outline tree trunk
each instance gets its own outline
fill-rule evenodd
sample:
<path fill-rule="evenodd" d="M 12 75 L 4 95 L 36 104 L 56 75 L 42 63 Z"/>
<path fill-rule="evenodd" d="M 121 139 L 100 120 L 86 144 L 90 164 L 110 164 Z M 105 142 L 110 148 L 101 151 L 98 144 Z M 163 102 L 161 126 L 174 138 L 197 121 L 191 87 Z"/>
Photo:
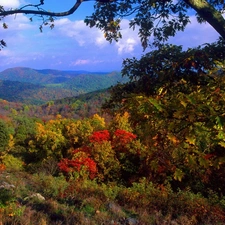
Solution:
<path fill-rule="evenodd" d="M 188 5 L 196 11 L 199 15 L 201 17 L 206 21 L 221 35 L 224 40 L 225 38 L 225 20 L 220 12 L 218 11 L 211 5 L 206 1 L 204 0 L 184 0 Z"/>

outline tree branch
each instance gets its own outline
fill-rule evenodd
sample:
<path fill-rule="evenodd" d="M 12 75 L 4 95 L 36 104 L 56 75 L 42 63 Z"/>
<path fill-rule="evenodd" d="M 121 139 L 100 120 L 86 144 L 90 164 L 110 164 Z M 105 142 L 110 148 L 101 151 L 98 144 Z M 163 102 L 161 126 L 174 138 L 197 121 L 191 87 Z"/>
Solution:
<path fill-rule="evenodd" d="M 184 2 L 190 6 L 192 8 L 206 21 L 221 35 L 224 40 L 225 38 L 225 20 L 220 12 L 218 11 L 211 5 L 206 1 L 204 0 L 184 0 Z"/>
<path fill-rule="evenodd" d="M 38 9 L 40 10 L 32 10 L 20 9 L 4 11 L 0 11 L 0 17 L 4 17 L 9 15 L 18 14 L 32 14 L 46 16 L 56 17 L 60 17 L 67 16 L 72 14 L 76 11 L 83 1 L 81 0 L 77 0 L 73 7 L 67 11 L 63 12 L 53 12 L 45 11 Z"/>

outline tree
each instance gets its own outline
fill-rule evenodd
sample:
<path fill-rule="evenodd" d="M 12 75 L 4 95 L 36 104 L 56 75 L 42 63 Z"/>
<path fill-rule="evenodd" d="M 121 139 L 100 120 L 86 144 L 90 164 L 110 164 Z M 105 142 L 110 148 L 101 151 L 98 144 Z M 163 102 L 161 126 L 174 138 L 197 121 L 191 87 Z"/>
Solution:
<path fill-rule="evenodd" d="M 10 138 L 9 131 L 6 124 L 3 120 L 0 120 L 0 156 L 3 152 L 4 154 L 5 149 L 7 146 Z"/>
<path fill-rule="evenodd" d="M 159 49 L 151 51 L 142 56 L 140 60 L 134 57 L 134 58 L 124 60 L 123 67 L 121 72 L 123 77 L 128 77 L 130 81 L 126 83 L 114 85 L 111 90 L 111 97 L 103 105 L 103 109 L 111 109 L 107 112 L 114 112 L 122 109 L 125 110 L 124 106 L 133 96 L 138 95 L 154 96 L 166 89 L 168 90 L 174 87 L 175 84 L 180 82 L 181 79 L 188 79 L 191 83 L 198 84 L 205 84 L 201 79 L 207 77 L 215 69 L 222 73 L 223 69 L 223 65 L 225 58 L 224 49 L 224 42 L 222 39 L 217 42 L 210 45 L 200 46 L 193 49 L 189 49 L 186 51 L 182 51 L 182 46 L 169 45 L 165 45 Z M 206 78 L 210 80 L 214 78 Z"/>
<path fill-rule="evenodd" d="M 225 21 L 222 15 L 225 7 L 225 3 L 217 0 L 182 0 L 178 1 L 168 0 L 163 0 L 159 1 L 153 0 L 136 0 L 130 1 L 115 1 L 111 3 L 104 4 L 97 4 L 94 12 L 91 17 L 87 17 L 85 21 L 90 27 L 95 26 L 105 31 L 106 37 L 110 41 L 114 39 L 116 40 L 121 36 L 119 23 L 120 19 L 132 15 L 133 17 L 130 21 L 129 26 L 134 29 L 138 27 L 141 41 L 144 48 L 148 47 L 150 36 L 154 37 L 153 45 L 158 46 L 165 41 L 171 36 L 175 36 L 178 31 L 183 31 L 188 23 L 190 22 L 189 15 L 194 8 L 199 23 L 207 22 L 225 39 Z"/>
<path fill-rule="evenodd" d="M 221 186 L 225 177 L 224 171 L 225 165 L 225 117 L 224 112 L 225 88 L 224 65 L 225 54 L 224 40 L 218 42 L 183 51 L 181 46 L 167 45 L 146 54 L 139 60 L 135 58 L 125 60 L 123 66 L 122 72 L 123 76 L 128 76 L 131 81 L 126 84 L 119 84 L 113 88 L 111 98 L 106 102 L 105 106 L 107 110 L 112 109 L 112 114 L 127 112 L 129 113 L 129 120 L 134 132 L 140 139 L 142 144 L 146 146 L 146 152 L 144 151 L 141 171 L 150 180 L 157 183 L 170 183 L 174 189 L 181 188 L 189 186 L 193 191 L 198 191 L 204 193 L 208 187 L 221 194 L 225 188 Z M 221 185 L 212 185 L 216 183 Z"/>
<path fill-rule="evenodd" d="M 120 26 L 120 22 L 122 18 L 131 17 L 129 26 L 134 29 L 134 28 L 138 27 L 141 41 L 144 48 L 148 46 L 151 35 L 154 39 L 153 44 L 158 47 L 162 42 L 168 40 L 169 36 L 174 36 L 179 31 L 183 31 L 188 23 L 190 22 L 189 16 L 192 11 L 190 10 L 195 10 L 197 18 L 199 23 L 208 22 L 225 40 L 225 20 L 223 16 L 223 13 L 225 9 L 225 5 L 224 1 L 216 0 L 181 0 L 177 1 L 169 0 L 161 0 L 159 1 L 153 0 L 96 0 L 95 9 L 94 13 L 90 16 L 86 16 L 85 23 L 91 27 L 96 27 L 104 31 L 106 39 L 110 41 L 121 39 Z M 0 6 L 0 19 L 2 19 L 6 16 L 20 13 L 28 15 L 37 15 L 42 17 L 43 22 L 39 29 L 42 30 L 42 25 L 49 25 L 52 29 L 54 26 L 54 18 L 66 16 L 73 14 L 83 2 L 90 1 L 88 0 L 77 0 L 69 10 L 64 12 L 55 12 L 47 11 L 42 8 L 44 5 L 44 0 L 40 0 L 38 4 L 29 4 L 17 9 L 11 9 L 7 10 Z M 6 45 L 3 39 L 0 43 L 1 48 Z M 2 27 L 7 28 L 7 26 L 4 22 Z"/>

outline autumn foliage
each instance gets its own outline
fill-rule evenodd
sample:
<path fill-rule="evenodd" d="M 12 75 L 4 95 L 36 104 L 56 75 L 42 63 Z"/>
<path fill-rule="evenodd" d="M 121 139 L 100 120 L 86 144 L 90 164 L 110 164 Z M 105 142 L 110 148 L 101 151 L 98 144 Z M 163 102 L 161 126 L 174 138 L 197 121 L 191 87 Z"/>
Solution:
<path fill-rule="evenodd" d="M 0 172 L 4 171 L 6 168 L 4 164 L 0 164 Z"/>
<path fill-rule="evenodd" d="M 212 224 L 225 221 L 224 203 L 225 187 L 225 86 L 224 68 L 225 50 L 222 43 L 218 42 L 212 46 L 207 45 L 203 48 L 191 49 L 183 52 L 180 46 L 165 46 L 160 50 L 156 50 L 138 60 L 134 58 L 124 62 L 123 75 L 129 77 L 130 82 L 123 84 L 119 84 L 113 88 L 111 97 L 104 105 L 103 109 L 109 114 L 105 117 L 96 114 L 89 118 L 78 119 L 66 118 L 61 115 L 57 115 L 48 119 L 30 118 L 19 116 L 19 111 L 13 110 L 10 118 L 1 117 L 4 122 L 0 134 L 4 144 L 1 149 L 0 166 L 1 176 L 11 171 L 28 171 L 35 177 L 35 183 L 41 183 L 38 192 L 43 192 L 50 200 L 53 196 L 69 206 L 76 206 L 90 211 L 88 202 L 93 200 L 89 194 L 105 194 L 101 198 L 104 203 L 108 199 L 115 201 L 126 208 L 128 204 L 131 210 L 139 211 L 140 205 L 144 208 L 143 215 L 139 215 L 139 219 L 146 218 L 148 213 L 153 214 L 157 211 L 159 217 L 153 220 L 162 221 L 169 218 L 177 220 L 178 224 L 186 224 L 191 217 L 191 224 Z M 91 209 L 91 215 L 98 216 L 95 212 L 103 206 Z M 78 197 L 81 193 L 88 198 L 86 203 Z M 147 225 L 152 218 L 148 217 L 147 223 L 139 223 Z M 3 208 L 10 197 L 6 196 L 7 201 L 3 202 Z"/>
<path fill-rule="evenodd" d="M 136 135 L 130 132 L 116 128 L 115 132 L 111 133 L 107 130 L 94 131 L 89 137 L 89 141 L 84 145 L 77 149 L 73 150 L 70 159 L 64 158 L 60 161 L 58 165 L 60 170 L 64 173 L 68 175 L 74 172 L 81 173 L 85 170 L 89 175 L 90 179 L 97 178 L 101 180 L 105 180 L 120 179 L 121 172 L 124 168 L 123 160 L 121 157 L 120 153 L 123 152 L 129 156 L 129 148 L 127 145 L 136 139 Z"/>
<path fill-rule="evenodd" d="M 93 179 L 96 175 L 97 171 L 96 164 L 91 158 L 79 157 L 81 158 L 71 159 L 63 158 L 58 164 L 60 170 L 66 174 L 72 173 L 75 172 L 80 172 L 82 169 L 88 172 L 90 179 Z"/>
<path fill-rule="evenodd" d="M 100 182 L 114 182 L 129 185 L 143 178 L 160 185 L 170 184 L 174 190 L 184 189 L 187 185 L 192 191 L 204 193 L 209 189 L 224 195 L 225 187 L 224 183 L 225 151 L 225 119 L 224 115 L 225 105 L 225 94 L 223 61 L 225 57 L 224 52 L 223 41 L 214 44 L 183 51 L 181 46 L 165 45 L 159 50 L 155 50 L 145 55 L 139 60 L 134 58 L 125 60 L 122 73 L 130 79 L 128 83 L 119 84 L 111 89 L 111 98 L 104 104 L 103 109 L 108 113 L 106 122 L 104 117 L 97 114 L 89 118 L 79 119 L 65 118 L 61 115 L 55 115 L 54 119 L 40 120 L 34 120 L 16 117 L 18 111 L 12 111 L 13 122 L 7 121 L 7 125 L 12 124 L 14 130 L 10 132 L 10 137 L 3 149 L 12 154 L 19 154 L 27 168 L 31 168 L 35 171 L 42 165 L 48 165 L 52 174 L 58 174 L 62 173 L 67 177 L 79 176 L 94 179 Z M 56 168 L 50 166 L 50 162 L 55 162 Z M 217 182 L 221 185 L 213 185 Z"/>
<path fill-rule="evenodd" d="M 105 130 L 101 131 L 97 131 L 92 134 L 89 138 L 90 142 L 93 143 L 100 143 L 104 141 L 109 141 L 110 139 L 110 134 L 108 130 Z"/>

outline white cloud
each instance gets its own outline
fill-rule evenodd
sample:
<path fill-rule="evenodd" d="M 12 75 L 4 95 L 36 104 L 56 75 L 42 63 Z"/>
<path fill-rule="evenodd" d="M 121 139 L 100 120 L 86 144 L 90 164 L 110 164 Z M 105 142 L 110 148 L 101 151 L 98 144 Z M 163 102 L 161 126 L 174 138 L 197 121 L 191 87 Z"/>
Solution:
<path fill-rule="evenodd" d="M 98 60 L 84 59 L 78 59 L 76 60 L 69 65 L 72 66 L 85 65 L 89 65 L 92 64 L 90 65 L 101 63 L 104 61 L 102 60 Z"/>
<path fill-rule="evenodd" d="M 0 5 L 5 7 L 8 8 L 16 8 L 20 5 L 20 1 L 18 0 L 0 0 Z"/>
<path fill-rule="evenodd" d="M 79 59 L 74 62 L 70 64 L 74 66 L 79 65 L 83 65 L 91 63 L 90 62 L 90 60 Z"/>
<path fill-rule="evenodd" d="M 110 45 L 108 41 L 107 42 L 105 38 L 103 32 L 96 28 L 91 28 L 91 29 L 84 24 L 83 20 L 75 21 L 71 21 L 67 18 L 63 18 L 56 21 L 55 22 L 55 29 L 59 32 L 61 36 L 66 36 L 76 41 L 79 45 L 80 46 L 86 46 L 92 44 L 96 45 L 97 47 L 102 49 L 108 47 L 112 48 L 116 48 L 119 55 L 123 54 L 124 53 L 132 53 L 139 44 L 140 47 L 140 42 L 138 37 L 137 30 L 133 31 L 132 29 L 129 29 L 129 21 L 124 19 L 121 23 L 122 31 L 122 39 L 121 39 L 117 42 Z"/>
<path fill-rule="evenodd" d="M 121 55 L 125 53 L 130 53 L 134 52 L 136 47 L 140 47 L 140 41 L 138 35 L 138 30 L 134 30 L 129 28 L 129 21 L 127 20 L 122 20 L 121 24 L 122 32 L 121 30 L 122 35 L 122 39 L 121 39 L 116 43 L 118 54 Z"/>
<path fill-rule="evenodd" d="M 103 41 L 99 41 L 102 35 L 102 34 L 98 29 L 94 28 L 91 29 L 85 25 L 83 20 L 72 21 L 67 18 L 63 18 L 55 21 L 55 29 L 60 32 L 61 35 L 64 36 L 70 37 L 72 39 L 76 40 L 80 46 L 85 46 L 83 45 L 93 43 L 100 44 L 98 43 L 103 44 Z"/>
<path fill-rule="evenodd" d="M 109 44 L 104 37 L 103 33 L 102 33 L 99 31 L 95 38 L 95 45 L 99 47 L 100 48 L 102 48 Z"/>
<path fill-rule="evenodd" d="M 133 52 L 135 47 L 137 44 L 136 40 L 135 40 L 132 38 L 128 38 L 128 39 L 121 41 L 123 40 L 119 41 L 116 45 L 118 46 L 118 54 L 129 53 Z"/>

